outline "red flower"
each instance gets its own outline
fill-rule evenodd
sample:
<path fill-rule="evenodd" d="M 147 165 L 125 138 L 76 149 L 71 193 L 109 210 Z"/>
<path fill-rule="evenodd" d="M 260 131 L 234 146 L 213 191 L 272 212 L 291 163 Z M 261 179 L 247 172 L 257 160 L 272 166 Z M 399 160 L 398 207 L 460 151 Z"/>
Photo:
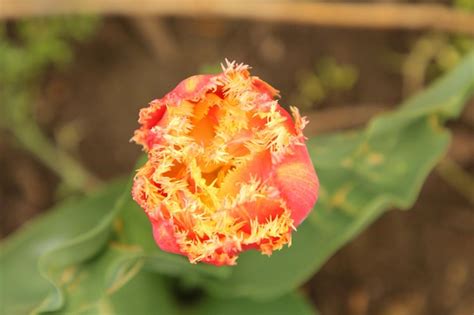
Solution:
<path fill-rule="evenodd" d="M 300 116 L 296 108 L 291 108 L 293 119 L 274 99 L 279 92 L 258 77 L 250 76 L 247 66 L 228 62 L 222 74 L 214 75 L 197 75 L 182 81 L 176 88 L 161 99 L 155 100 L 140 111 L 139 122 L 141 126 L 135 133 L 133 140 L 142 145 L 148 156 L 148 161 L 136 173 L 132 194 L 134 199 L 146 212 L 152 224 L 155 241 L 162 250 L 187 256 L 192 263 L 205 262 L 217 265 L 234 265 L 240 251 L 256 249 L 267 255 L 291 242 L 291 233 L 306 217 L 313 207 L 317 199 L 319 183 L 306 148 L 302 131 L 307 121 Z"/>

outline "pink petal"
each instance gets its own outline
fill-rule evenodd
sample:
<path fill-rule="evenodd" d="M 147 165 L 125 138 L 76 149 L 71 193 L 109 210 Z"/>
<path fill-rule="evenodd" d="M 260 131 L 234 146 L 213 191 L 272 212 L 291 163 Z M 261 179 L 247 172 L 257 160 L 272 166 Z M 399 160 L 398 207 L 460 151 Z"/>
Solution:
<path fill-rule="evenodd" d="M 286 202 L 288 207 L 291 211 L 295 226 L 299 225 L 307 216 L 312 209 L 317 200 L 319 187 L 319 182 L 315 171 L 313 167 L 306 146 L 294 146 L 294 154 L 286 156 L 276 168 L 275 180 L 276 184 L 280 191 L 281 195 Z"/>

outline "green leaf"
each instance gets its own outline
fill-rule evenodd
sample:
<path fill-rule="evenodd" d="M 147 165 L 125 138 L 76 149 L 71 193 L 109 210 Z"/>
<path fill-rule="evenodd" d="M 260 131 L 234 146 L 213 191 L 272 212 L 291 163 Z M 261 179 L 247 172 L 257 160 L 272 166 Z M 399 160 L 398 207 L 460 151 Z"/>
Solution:
<path fill-rule="evenodd" d="M 408 208 L 414 203 L 426 177 L 446 151 L 450 137 L 449 132 L 441 125 L 444 120 L 458 116 L 468 98 L 474 93 L 474 54 L 470 54 L 457 68 L 423 92 L 404 103 L 399 109 L 374 119 L 364 130 L 317 137 L 308 141 L 308 147 L 320 179 L 321 185 L 319 200 L 314 210 L 294 235 L 292 246 L 273 254 L 271 258 L 265 257 L 256 252 L 243 253 L 229 278 L 222 280 L 211 280 L 206 285 L 209 291 L 216 296 L 245 296 L 257 298 L 268 298 L 281 295 L 294 289 L 310 278 L 331 255 L 390 207 Z"/>
<path fill-rule="evenodd" d="M 151 233 L 145 231 L 149 230 L 149 223 L 142 211 L 130 200 L 129 185 L 125 185 L 121 182 L 110 186 L 107 190 L 78 202 L 70 202 L 56 208 L 24 228 L 3 244 L 0 259 L 0 264 L 3 277 L 2 282 L 1 313 L 12 314 L 44 313 L 53 314 L 150 314 L 158 312 L 167 315 L 181 314 L 161 275 L 144 271 L 142 267 L 147 263 L 151 269 L 188 277 L 192 275 L 209 277 L 215 273 L 216 267 L 205 265 L 192 265 L 183 257 L 161 252 L 154 243 Z M 243 299 L 217 300 L 207 297 L 194 306 L 190 314 L 238 314 L 250 312 L 261 314 L 290 314 L 304 315 L 313 313 L 309 304 L 298 295 L 289 295 L 272 302 L 262 303 Z M 115 221 L 113 233 L 108 223 L 120 210 L 124 210 L 119 221 Z M 117 196 L 122 194 L 125 186 L 126 192 L 118 206 L 114 207 Z M 46 278 L 42 277 L 38 269 L 38 263 L 41 259 L 40 266 Z M 94 240 L 98 242 L 91 249 L 87 249 L 86 245 L 90 246 Z M 128 238 L 135 243 L 123 243 Z M 54 291 L 48 295 L 53 285 Z"/>
<path fill-rule="evenodd" d="M 1 279 L 0 293 L 1 310 L 8 314 L 23 314 L 31 312 L 54 311 L 62 309 L 65 302 L 63 282 L 64 275 L 71 268 L 92 268 L 93 264 L 82 267 L 81 263 L 105 250 L 104 246 L 109 243 L 113 232 L 118 239 L 117 244 L 124 248 L 133 248 L 136 256 L 130 257 L 127 251 L 115 251 L 116 261 L 124 261 L 124 265 L 106 259 L 100 266 L 110 264 L 107 269 L 109 274 L 118 273 L 135 259 L 140 258 L 141 263 L 151 270 L 166 274 L 185 277 L 188 283 L 195 283 L 201 278 L 225 277 L 229 273 L 229 269 L 205 265 L 191 265 L 186 258 L 161 251 L 154 242 L 150 225 L 144 213 L 130 197 L 131 182 L 126 185 L 123 181 L 111 185 L 104 191 L 78 202 L 69 202 L 52 210 L 21 230 L 1 245 L 0 261 Z M 71 310 L 79 304 L 74 302 L 68 304 Z"/>
<path fill-rule="evenodd" d="M 218 299 L 209 297 L 205 299 L 184 314 L 186 315 L 238 315 L 247 314 L 270 315 L 315 315 L 316 313 L 310 304 L 301 296 L 299 294 L 293 293 L 277 298 L 277 299 L 264 302 L 241 298 L 229 299 Z"/>
<path fill-rule="evenodd" d="M 128 247 L 112 241 L 107 248 L 96 257 L 80 264 L 70 266 L 57 273 L 54 278 L 55 283 L 61 288 L 65 297 L 65 303 L 61 309 L 50 314 L 125 314 L 154 314 L 159 310 L 160 314 L 175 315 L 178 311 L 164 281 L 160 275 L 142 272 L 143 260 L 141 251 L 135 247 Z"/>
<path fill-rule="evenodd" d="M 30 312 L 44 300 L 51 288 L 50 283 L 43 277 L 38 269 L 38 262 L 56 251 L 67 243 L 82 237 L 84 232 L 93 229 L 101 219 L 109 213 L 117 198 L 124 189 L 124 182 L 119 182 L 109 185 L 105 190 L 95 194 L 81 201 L 71 201 L 57 207 L 36 220 L 27 224 L 19 231 L 0 245 L 0 263 L 1 277 L 0 310 L 5 314 L 26 314 Z M 80 252 L 72 251 L 64 251 L 57 258 L 65 262 L 71 262 L 87 258 L 103 245 L 98 242 L 94 244 L 89 244 L 89 248 L 85 247 Z"/>
<path fill-rule="evenodd" d="M 129 247 L 117 242 L 112 242 L 98 256 L 79 264 L 70 266 L 55 274 L 54 281 L 62 290 L 65 296 L 65 304 L 59 311 L 48 314 L 134 314 L 150 314 L 157 313 L 167 315 L 181 314 L 190 315 L 228 315 L 247 314 L 276 315 L 280 314 L 309 315 L 315 314 L 311 304 L 298 294 L 289 294 L 270 301 L 260 302 L 245 298 L 227 299 L 218 299 L 206 296 L 187 306 L 187 299 L 179 307 L 169 287 L 160 274 L 143 271 L 142 267 L 144 262 L 142 252 L 136 247 Z"/>

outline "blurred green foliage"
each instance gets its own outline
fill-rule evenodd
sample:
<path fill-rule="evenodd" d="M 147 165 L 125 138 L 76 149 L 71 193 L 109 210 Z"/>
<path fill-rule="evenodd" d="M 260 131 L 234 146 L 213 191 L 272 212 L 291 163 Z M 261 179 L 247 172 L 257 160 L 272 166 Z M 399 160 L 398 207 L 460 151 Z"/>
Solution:
<path fill-rule="evenodd" d="M 30 84 L 49 66 L 62 66 L 66 65 L 72 61 L 73 51 L 72 41 L 82 41 L 90 37 L 96 29 L 99 20 L 94 17 L 78 17 L 74 18 L 68 17 L 44 18 L 31 19 L 8 24 L 4 21 L 0 26 L 0 70 L 0 81 L 5 87 L 21 89 L 31 88 Z"/>
<path fill-rule="evenodd" d="M 357 68 L 351 65 L 338 63 L 333 57 L 323 57 L 318 61 L 313 69 L 306 69 L 300 72 L 297 77 L 297 93 L 292 98 L 292 103 L 296 104 L 300 107 L 309 109 L 314 107 L 323 101 L 329 96 L 335 93 L 351 90 L 357 82 L 358 76 L 358 72 Z"/>
<path fill-rule="evenodd" d="M 401 60 L 401 64 L 397 65 L 397 69 L 402 69 L 404 90 L 404 95 L 410 95 L 421 89 L 427 83 L 452 69 L 468 54 L 474 50 L 474 37 L 462 34 L 447 34 L 435 32 L 423 35 L 415 40 L 410 50 Z M 474 1 L 470 0 L 455 0 L 453 6 L 460 10 L 470 11 L 474 11 Z"/>
<path fill-rule="evenodd" d="M 177 278 L 171 279 L 165 276 L 186 277 L 188 285 L 181 285 L 184 292 L 194 277 L 201 279 L 228 277 L 230 271 L 207 265 L 192 265 L 183 257 L 158 251 L 149 231 L 147 221 L 131 200 L 128 185 L 121 180 L 110 184 L 105 189 L 81 201 L 74 200 L 58 206 L 1 245 L 0 268 L 2 272 L 0 299 L 0 314 L 35 314 L 39 313 L 58 314 L 153 314 L 157 312 L 164 315 L 225 314 L 281 314 L 310 315 L 315 314 L 311 307 L 299 294 L 291 293 L 274 300 L 258 302 L 250 299 L 229 297 L 225 299 L 204 296 L 193 304 L 187 305 L 188 301 L 178 301 L 173 294 L 176 290 Z"/>
<path fill-rule="evenodd" d="M 474 11 L 474 1 L 470 0 L 454 0 L 454 2 L 453 3 L 456 8 L 467 11 Z"/>
<path fill-rule="evenodd" d="M 214 63 L 206 63 L 199 67 L 198 72 L 198 73 L 207 74 L 216 74 L 222 71 L 222 68 L 220 63 L 216 62 Z"/>
<path fill-rule="evenodd" d="M 461 61 L 464 56 L 474 49 L 474 39 L 467 36 L 457 35 L 452 37 L 443 36 L 443 44 L 435 55 L 434 60 L 436 66 L 439 72 L 444 73 L 450 70 L 454 67 Z"/>
<path fill-rule="evenodd" d="M 54 18 L 40 18 L 14 22 L 1 22 L 0 30 L 0 126 L 12 133 L 20 145 L 31 152 L 58 175 L 70 189 L 83 190 L 88 186 L 92 186 L 96 179 L 66 152 L 59 147 L 45 135 L 39 127 L 34 112 L 34 104 L 38 94 L 40 75 L 51 66 L 62 67 L 72 62 L 74 48 L 72 43 L 89 38 L 97 28 L 99 19 L 92 17 L 56 17 Z"/>

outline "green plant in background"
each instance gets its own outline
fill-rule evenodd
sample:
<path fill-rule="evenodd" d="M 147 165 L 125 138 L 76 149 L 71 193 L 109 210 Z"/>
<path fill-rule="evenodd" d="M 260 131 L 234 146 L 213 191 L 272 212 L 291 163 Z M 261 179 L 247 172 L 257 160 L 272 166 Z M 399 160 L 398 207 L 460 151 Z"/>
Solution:
<path fill-rule="evenodd" d="M 37 98 L 40 75 L 50 66 L 63 67 L 71 62 L 73 57 L 73 42 L 85 40 L 93 34 L 97 27 L 99 19 L 91 17 L 81 17 L 69 18 L 54 18 L 25 20 L 9 24 L 5 22 L 0 24 L 0 127 L 10 131 L 22 146 L 31 152 L 58 175 L 69 188 L 75 190 L 87 190 L 99 181 L 64 150 L 56 145 L 41 131 L 35 118 L 34 103 Z"/>
<path fill-rule="evenodd" d="M 404 90 L 404 95 L 410 95 L 423 88 L 424 84 L 450 70 L 458 64 L 463 58 L 466 55 L 474 49 L 474 39 L 468 35 L 458 34 L 449 35 L 438 33 L 431 33 L 420 37 L 414 43 L 410 51 L 403 59 L 401 68 L 403 76 Z M 470 11 L 474 11 L 474 2 L 470 0 L 454 0 L 454 7 L 460 10 Z"/>
<path fill-rule="evenodd" d="M 292 97 L 292 103 L 308 109 L 312 108 L 323 101 L 330 95 L 337 92 L 341 92 L 351 90 L 357 82 L 358 76 L 358 71 L 354 66 L 345 64 L 339 64 L 333 57 L 324 57 L 317 62 L 314 70 L 304 70 L 300 72 L 297 78 L 297 94 Z"/>
<path fill-rule="evenodd" d="M 200 66 L 198 72 L 198 73 L 211 74 L 216 74 L 222 71 L 222 68 L 220 63 L 218 62 L 214 62 L 212 63 L 206 63 Z"/>
<path fill-rule="evenodd" d="M 463 59 L 463 58 L 474 50 L 474 38 L 467 35 L 459 34 L 445 34 L 436 32 L 423 35 L 414 42 L 410 52 L 399 59 L 401 62 L 397 65 L 397 69 L 402 69 L 403 95 L 409 96 L 419 91 L 436 78 L 448 72 L 458 65 Z M 471 191 L 474 186 L 474 180 L 462 167 L 452 160 L 445 158 L 436 169 L 437 173 L 450 185 L 468 200 L 471 204 L 473 200 Z M 454 5 L 458 10 L 474 11 L 474 2 L 467 0 L 455 0 Z"/>
<path fill-rule="evenodd" d="M 159 312 L 166 315 L 183 314 L 315 314 L 307 301 L 295 290 L 312 276 L 330 256 L 386 210 L 395 207 L 407 209 L 414 203 L 426 177 L 445 152 L 449 143 L 450 135 L 443 125 L 446 120 L 456 118 L 466 102 L 474 93 L 474 54 L 470 53 L 451 71 L 425 91 L 411 98 L 394 111 L 373 119 L 364 129 L 320 136 L 308 140 L 308 147 L 321 181 L 320 202 L 294 235 L 293 246 L 275 253 L 270 259 L 252 251 L 242 254 L 236 267 L 216 267 L 204 264 L 192 265 L 185 258 L 160 251 L 154 243 L 147 218 L 130 197 L 130 180 L 111 183 L 95 194 L 80 201 L 64 203 L 21 230 L 1 245 L 0 266 L 2 273 L 1 311 L 6 314 L 45 313 L 67 314 L 73 312 L 84 314 L 146 314 Z M 187 305 L 183 295 L 196 297 L 194 302 Z M 330 76 L 330 81 L 340 76 Z"/>
<path fill-rule="evenodd" d="M 450 36 L 444 34 L 435 33 L 423 36 L 416 41 L 408 55 L 404 59 L 401 67 L 403 76 L 404 92 L 405 95 L 410 95 L 423 88 L 426 83 L 450 70 L 458 64 L 463 58 L 467 54 L 474 49 L 474 40 L 469 37 L 460 35 Z"/>

